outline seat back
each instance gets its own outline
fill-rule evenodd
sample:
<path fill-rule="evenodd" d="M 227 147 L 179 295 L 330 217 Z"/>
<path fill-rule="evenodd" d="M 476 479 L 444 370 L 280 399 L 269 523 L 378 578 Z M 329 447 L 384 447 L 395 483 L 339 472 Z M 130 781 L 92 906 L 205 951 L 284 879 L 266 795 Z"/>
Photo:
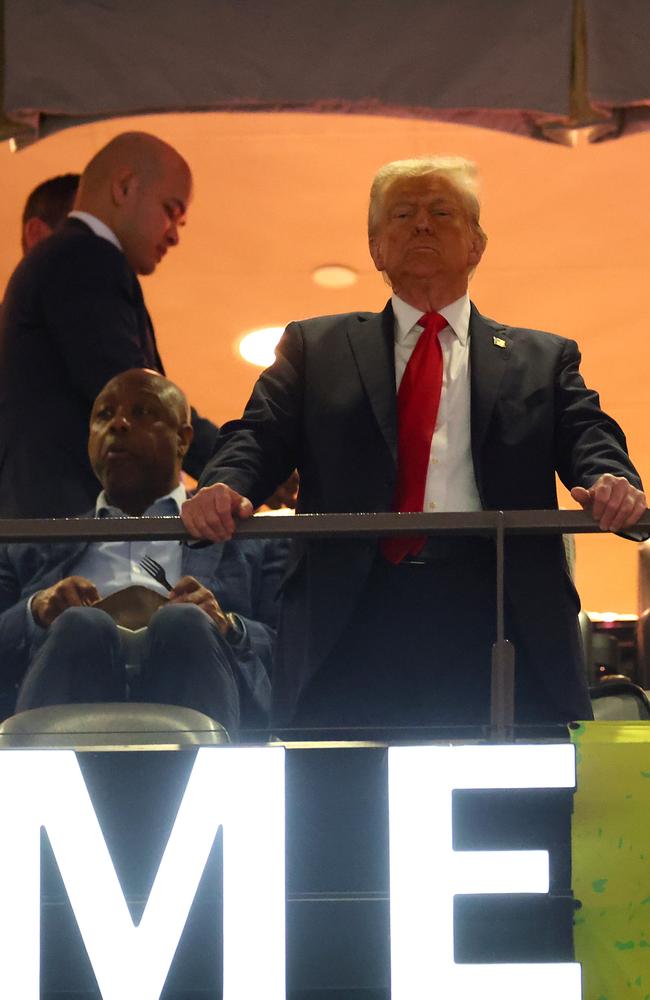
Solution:
<path fill-rule="evenodd" d="M 110 750 L 137 747 L 175 749 L 226 744 L 230 742 L 226 729 L 203 713 L 188 708 L 156 704 L 128 702 L 57 705 L 27 710 L 12 716 L 0 725 L 0 747 L 25 747 Z"/>
<path fill-rule="evenodd" d="M 650 540 L 639 544 L 638 585 L 638 613 L 640 617 L 646 610 L 650 608 Z"/>
<path fill-rule="evenodd" d="M 637 626 L 637 660 L 639 684 L 646 690 L 650 689 L 650 606 L 639 615 Z"/>
<path fill-rule="evenodd" d="M 589 683 L 593 683 L 592 672 L 592 639 L 593 629 L 591 620 L 585 610 L 579 612 L 578 620 L 582 646 L 584 668 Z"/>
<path fill-rule="evenodd" d="M 627 678 L 621 675 L 603 679 L 600 683 L 590 689 L 593 712 L 596 721 L 627 721 L 650 720 L 650 701 L 645 691 Z"/>
<path fill-rule="evenodd" d="M 605 632 L 592 632 L 589 678 L 590 684 L 598 683 L 601 677 L 616 676 L 620 674 L 620 651 L 618 642 L 615 636 Z"/>

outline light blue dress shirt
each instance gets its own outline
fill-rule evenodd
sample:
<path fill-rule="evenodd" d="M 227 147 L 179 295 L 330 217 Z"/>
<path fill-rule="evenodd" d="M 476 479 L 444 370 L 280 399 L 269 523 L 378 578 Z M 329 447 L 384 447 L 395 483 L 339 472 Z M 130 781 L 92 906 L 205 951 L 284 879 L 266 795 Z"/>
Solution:
<path fill-rule="evenodd" d="M 166 596 L 168 592 L 164 586 L 156 581 L 139 565 L 144 555 L 149 555 L 161 565 L 171 585 L 175 585 L 180 578 L 181 564 L 181 542 L 157 541 L 114 541 L 95 543 L 89 546 L 73 568 L 74 575 L 82 576 L 93 582 L 102 598 L 132 585 L 144 586 Z M 180 508 L 186 497 L 185 487 L 181 484 L 168 495 L 155 501 L 142 515 L 146 517 L 179 516 Z M 125 517 L 124 512 L 110 505 L 103 490 L 98 497 L 96 508 L 96 517 Z"/>
<path fill-rule="evenodd" d="M 179 581 L 181 572 L 181 542 L 165 541 L 111 541 L 90 544 L 70 570 L 70 575 L 81 576 L 93 582 L 102 598 L 132 585 L 140 585 L 166 596 L 168 592 L 164 586 L 152 578 L 139 564 L 144 555 L 148 554 L 162 566 L 169 582 L 173 586 Z M 184 485 L 180 484 L 170 494 L 157 500 L 144 512 L 142 516 L 178 516 L 182 504 L 187 496 Z M 95 517 L 125 517 L 124 512 L 110 505 L 103 490 L 97 499 Z M 41 631 L 31 612 L 32 597 L 26 606 L 29 632 Z"/>

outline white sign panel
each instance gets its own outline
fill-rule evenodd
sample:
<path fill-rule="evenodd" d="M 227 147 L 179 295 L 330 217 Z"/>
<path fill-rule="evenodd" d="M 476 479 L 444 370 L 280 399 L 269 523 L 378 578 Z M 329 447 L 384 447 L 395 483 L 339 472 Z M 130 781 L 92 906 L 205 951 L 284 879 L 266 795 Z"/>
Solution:
<path fill-rule="evenodd" d="M 449 1000 L 548 1000 L 581 1000 L 581 971 L 578 963 L 458 964 L 454 961 L 453 922 L 453 896 L 464 893 L 548 893 L 549 884 L 549 859 L 547 851 L 454 851 L 452 844 L 452 794 L 455 789 L 485 789 L 573 787 L 575 783 L 575 754 L 572 745 L 513 746 L 395 747 L 389 750 L 390 896 L 392 1000 L 412 1000 L 416 997 L 440 997 Z"/>
<path fill-rule="evenodd" d="M 40 828 L 47 831 L 103 1000 L 159 1000 L 218 828 L 223 827 L 223 1000 L 285 1000 L 285 830 L 284 752 L 283 748 L 200 748 L 140 923 L 133 923 L 75 754 L 71 751 L 7 750 L 0 752 L 0 800 L 4 809 L 0 829 L 0 972 L 3 996 L 16 1000 L 38 1000 L 40 984 Z M 390 748 L 389 777 L 391 960 L 392 1000 L 439 997 L 449 1000 L 581 1000 L 581 977 L 578 963 L 459 964 L 454 961 L 453 897 L 460 893 L 548 893 L 550 860 L 547 851 L 453 851 L 452 796 L 454 789 L 572 788 L 575 782 L 575 757 L 572 745 Z"/>
<path fill-rule="evenodd" d="M 9 750 L 0 753 L 0 783 L 3 811 L 0 827 L 0 965 L 3 996 L 15 1000 L 38 1000 L 40 941 L 40 827 L 47 831 L 103 1000 L 158 1000 L 217 831 L 223 826 L 223 1000 L 285 1000 L 284 750 L 280 748 L 200 748 L 141 920 L 134 926 L 74 752 L 70 751 Z"/>

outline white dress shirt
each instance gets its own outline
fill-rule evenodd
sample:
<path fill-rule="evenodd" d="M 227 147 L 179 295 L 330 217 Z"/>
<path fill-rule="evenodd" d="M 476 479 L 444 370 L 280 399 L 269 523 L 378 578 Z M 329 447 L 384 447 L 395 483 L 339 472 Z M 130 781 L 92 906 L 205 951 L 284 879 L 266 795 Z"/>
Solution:
<path fill-rule="evenodd" d="M 74 210 L 68 213 L 68 218 L 77 218 L 84 222 L 96 235 L 112 243 L 121 251 L 123 250 L 120 241 L 112 230 L 101 220 L 90 213 L 79 210 Z"/>
<path fill-rule="evenodd" d="M 440 404 L 431 444 L 430 459 L 426 482 L 423 508 L 425 512 L 454 511 L 477 511 L 482 509 L 475 478 L 471 452 L 471 412 L 469 346 L 470 297 L 466 295 L 438 311 L 448 323 L 439 334 L 443 360 L 443 376 Z M 398 391 L 408 360 L 422 332 L 418 322 L 423 313 L 393 294 L 392 303 L 395 319 L 395 361 L 396 387 Z"/>

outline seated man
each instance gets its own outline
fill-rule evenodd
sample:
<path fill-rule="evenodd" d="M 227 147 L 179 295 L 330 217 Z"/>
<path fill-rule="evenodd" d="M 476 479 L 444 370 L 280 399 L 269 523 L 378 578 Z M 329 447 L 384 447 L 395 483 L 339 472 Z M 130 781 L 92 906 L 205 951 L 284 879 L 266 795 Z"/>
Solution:
<path fill-rule="evenodd" d="M 175 704 L 203 711 L 223 725 L 231 735 L 242 725 L 264 725 L 270 697 L 269 673 L 276 615 L 276 596 L 285 558 L 282 543 L 247 539 L 195 550 L 174 542 L 128 542 L 20 544 L 0 545 L 0 676 L 3 685 L 18 684 L 17 710 L 74 702 L 135 700 Z M 134 368 L 113 378 L 98 395 L 91 414 L 89 453 L 92 467 L 103 487 L 96 504 L 95 517 L 177 515 L 186 494 L 180 479 L 181 464 L 192 437 L 189 408 L 183 393 L 160 373 Z M 95 604 L 133 584 L 162 594 L 147 628 L 138 673 L 127 680 L 124 650 L 115 620 Z M 148 575 L 139 565 L 145 554 L 162 566 L 171 591 Z"/>

